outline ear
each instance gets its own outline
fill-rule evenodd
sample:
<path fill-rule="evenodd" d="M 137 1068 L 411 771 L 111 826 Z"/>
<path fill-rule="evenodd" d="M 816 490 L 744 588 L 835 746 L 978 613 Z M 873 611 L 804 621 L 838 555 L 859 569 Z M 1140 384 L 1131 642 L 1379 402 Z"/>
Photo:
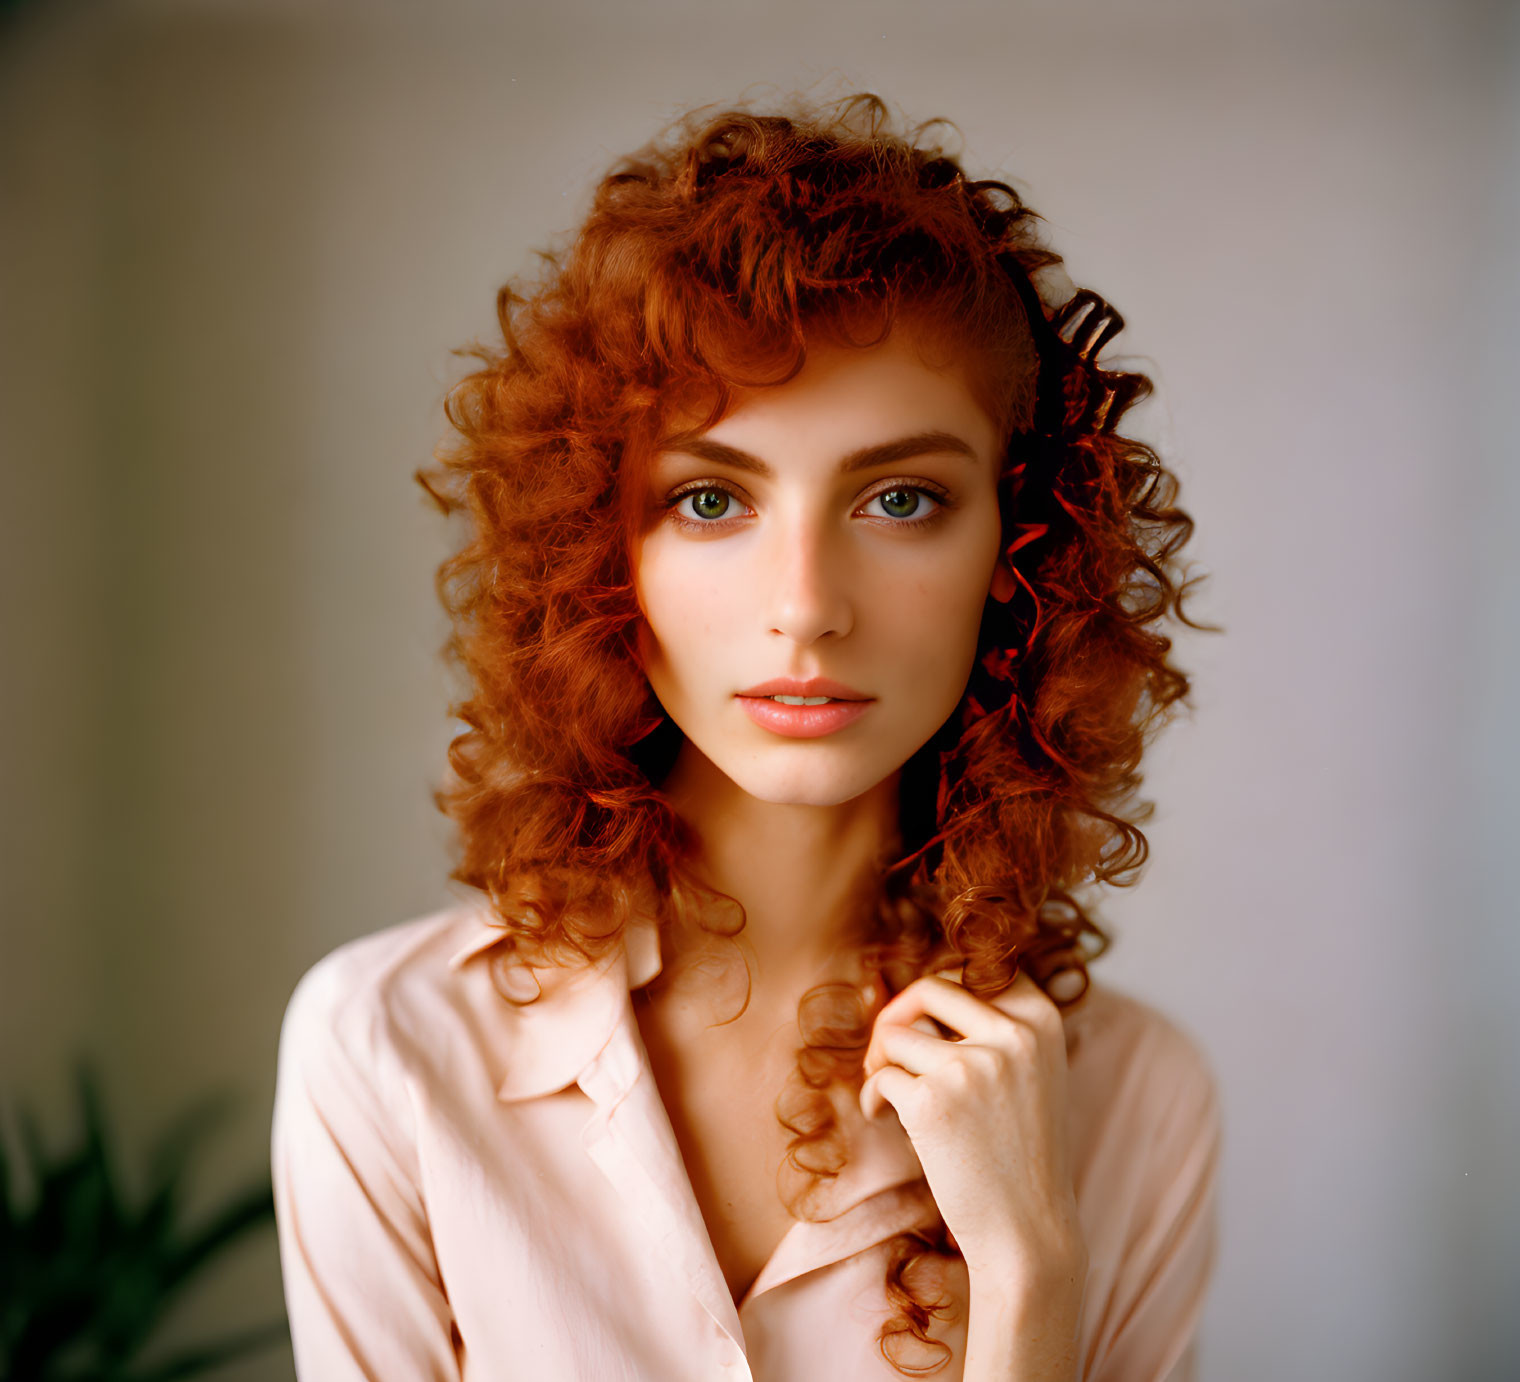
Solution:
<path fill-rule="evenodd" d="M 993 571 L 990 586 L 990 597 L 1002 603 L 1007 603 L 1017 591 L 1018 583 L 1005 556 L 1000 553 Z"/>

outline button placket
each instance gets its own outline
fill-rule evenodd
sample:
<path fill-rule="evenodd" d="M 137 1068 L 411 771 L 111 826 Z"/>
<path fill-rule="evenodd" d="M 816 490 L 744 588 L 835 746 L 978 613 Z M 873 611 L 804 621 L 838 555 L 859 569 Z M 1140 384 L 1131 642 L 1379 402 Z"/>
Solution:
<path fill-rule="evenodd" d="M 578 1078 L 578 1084 L 598 1107 L 581 1134 L 584 1148 L 674 1264 L 722 1337 L 719 1344 L 729 1356 L 722 1366 L 737 1376 L 750 1377 L 739 1315 L 726 1284 L 668 1117 L 635 1029 L 631 1004 L 609 1042 Z"/>

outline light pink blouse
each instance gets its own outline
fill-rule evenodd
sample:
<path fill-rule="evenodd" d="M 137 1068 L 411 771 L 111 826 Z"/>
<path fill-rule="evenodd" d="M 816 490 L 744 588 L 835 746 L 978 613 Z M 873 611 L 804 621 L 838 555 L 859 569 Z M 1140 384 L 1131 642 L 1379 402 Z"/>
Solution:
<path fill-rule="evenodd" d="M 658 933 L 640 926 L 593 971 L 512 969 L 483 909 L 467 904 L 348 942 L 314 965 L 295 989 L 282 1024 L 272 1150 L 280 1252 L 297 1369 L 302 1382 L 583 1382 L 706 1382 L 731 1378 L 766 1382 L 901 1382 L 876 1343 L 889 1309 L 883 1289 L 887 1239 L 931 1220 L 934 1206 L 910 1143 L 890 1115 L 866 1122 L 848 1098 L 839 1102 L 852 1157 L 830 1192 L 827 1221 L 794 1223 L 737 1308 L 725 1283 L 642 1044 L 629 995 L 660 971 Z M 1076 1192 L 1090 1261 L 1080 1336 L 1086 1382 L 1184 1382 L 1194 1376 L 1192 1343 L 1214 1254 L 1214 1194 L 1220 1134 L 1214 1082 L 1193 1044 L 1153 1009 L 1097 983 L 1067 1019 L 1070 1109 Z M 961 1304 L 958 1323 L 935 1331 L 954 1349 L 943 1382 L 961 1378 L 965 1333 L 966 1267 L 955 1261 L 948 1279 Z M 520 998 L 541 988 L 537 1002 L 510 1004 L 497 985 Z"/>

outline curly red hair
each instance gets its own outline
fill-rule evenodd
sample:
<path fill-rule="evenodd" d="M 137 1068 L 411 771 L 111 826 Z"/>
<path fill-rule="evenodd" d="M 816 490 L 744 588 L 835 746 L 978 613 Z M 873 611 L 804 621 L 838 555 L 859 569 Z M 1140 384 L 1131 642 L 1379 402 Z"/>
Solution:
<path fill-rule="evenodd" d="M 893 993 L 930 966 L 963 961 L 966 986 L 985 997 L 1008 985 L 1021 965 L 1041 980 L 1056 955 L 1081 969 L 1108 944 L 1079 895 L 1095 884 L 1132 882 L 1146 856 L 1138 767 L 1147 737 L 1189 688 L 1160 626 L 1169 614 L 1187 623 L 1177 555 L 1192 525 L 1175 503 L 1176 481 L 1148 447 L 1113 430 L 1123 412 L 1149 390 L 1144 376 L 1102 369 L 1095 356 L 1121 323 L 1094 294 L 1047 306 L 1036 284 L 1060 258 L 1038 241 L 1035 215 L 1005 183 L 973 180 L 919 130 L 896 133 L 879 99 L 862 95 L 825 110 L 690 116 L 603 179 L 588 217 L 566 252 L 547 256 L 540 279 L 500 290 L 501 344 L 470 350 L 480 365 L 450 391 L 445 410 L 458 435 L 418 477 L 444 510 L 468 517 L 467 540 L 439 569 L 439 591 L 454 624 L 448 653 L 470 678 L 438 803 L 458 826 L 457 880 L 486 893 L 512 947 L 570 962 L 600 956 L 635 912 L 722 929 L 742 924 L 742 909 L 704 888 L 686 868 L 694 840 L 659 790 L 682 737 L 655 701 L 637 660 L 630 482 L 677 410 L 702 400 L 711 426 L 731 404 L 733 390 L 792 378 L 812 341 L 870 345 L 903 319 L 918 337 L 953 349 L 1007 443 L 999 487 L 1005 551 L 1019 590 L 1009 603 L 987 602 L 976 663 L 959 712 L 904 765 L 900 791 L 903 849 L 868 902 L 870 961 Z M 825 984 L 805 995 L 798 1015 L 804 1047 L 777 1114 L 793 1135 L 787 1166 L 800 1180 L 792 1212 L 804 1212 L 807 1187 L 838 1174 L 847 1153 L 826 1092 L 836 1081 L 857 1081 L 871 1018 L 857 991 Z M 882 1331 L 882 1350 L 903 1372 L 934 1371 L 949 1353 L 929 1332 L 944 1302 L 923 1298 L 923 1266 L 954 1250 L 941 1229 L 898 1242 L 886 1285 L 897 1314 Z M 923 1370 L 905 1361 L 911 1339 L 941 1355 Z M 712 921 L 714 904 L 729 903 L 738 923 Z"/>

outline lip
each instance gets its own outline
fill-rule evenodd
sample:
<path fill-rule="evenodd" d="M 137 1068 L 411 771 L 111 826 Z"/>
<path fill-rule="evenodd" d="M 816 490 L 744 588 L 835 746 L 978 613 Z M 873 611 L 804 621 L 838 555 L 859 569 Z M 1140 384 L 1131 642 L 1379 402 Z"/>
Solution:
<path fill-rule="evenodd" d="M 772 679 L 736 693 L 739 697 L 760 698 L 779 694 L 806 697 L 827 696 L 837 701 L 866 702 L 874 698 L 834 680 L 820 677 L 803 680 L 782 677 Z"/>
<path fill-rule="evenodd" d="M 818 738 L 831 734 L 858 719 L 868 711 L 874 702 L 870 700 L 833 700 L 826 704 L 814 706 L 791 706 L 761 697 L 740 694 L 737 698 L 742 708 L 758 726 L 782 736 L 792 738 Z M 782 691 L 778 694 L 807 694 Z"/>

